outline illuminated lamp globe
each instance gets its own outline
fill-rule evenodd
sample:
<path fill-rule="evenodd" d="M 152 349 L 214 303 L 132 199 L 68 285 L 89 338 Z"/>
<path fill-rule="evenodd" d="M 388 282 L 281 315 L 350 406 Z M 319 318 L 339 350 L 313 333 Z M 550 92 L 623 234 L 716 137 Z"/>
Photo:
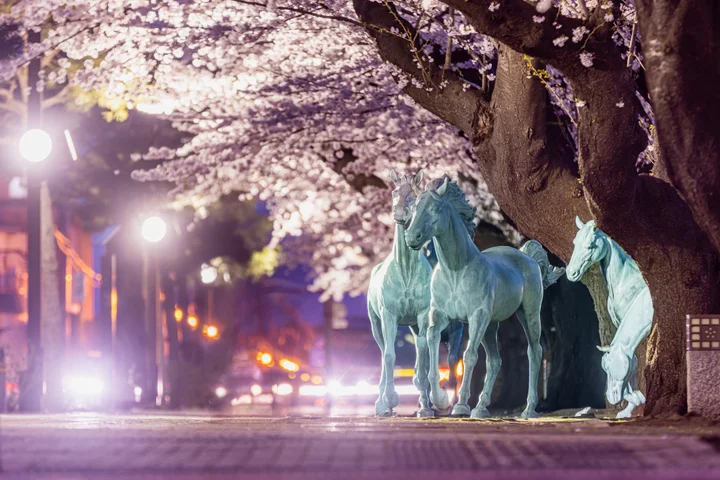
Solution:
<path fill-rule="evenodd" d="M 201 280 L 203 284 L 211 284 L 215 282 L 218 276 L 217 268 L 213 266 L 207 264 L 203 264 L 201 268 L 200 277 L 201 275 Z"/>
<path fill-rule="evenodd" d="M 38 129 L 31 129 L 24 133 L 21 138 L 18 145 L 19 151 L 22 157 L 27 161 L 33 163 L 38 163 L 43 161 L 49 157 L 52 149 L 52 141 L 50 135 L 45 131 Z"/>
<path fill-rule="evenodd" d="M 142 225 L 142 235 L 145 240 L 151 243 L 156 243 L 161 241 L 166 236 L 167 230 L 166 222 L 161 218 L 157 216 L 152 216 L 145 220 Z"/>

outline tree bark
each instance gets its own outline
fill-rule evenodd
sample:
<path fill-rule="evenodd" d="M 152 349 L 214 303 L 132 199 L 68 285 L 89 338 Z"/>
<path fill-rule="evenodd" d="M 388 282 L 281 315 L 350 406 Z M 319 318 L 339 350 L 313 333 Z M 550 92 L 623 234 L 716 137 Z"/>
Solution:
<path fill-rule="evenodd" d="M 639 0 L 635 2 L 641 34 L 647 83 L 656 121 L 660 147 L 670 179 L 686 201 L 697 223 L 709 237 L 716 251 L 720 252 L 720 142 L 720 124 L 716 119 L 720 106 L 720 97 L 716 92 L 720 79 L 720 6 L 713 0 Z"/>

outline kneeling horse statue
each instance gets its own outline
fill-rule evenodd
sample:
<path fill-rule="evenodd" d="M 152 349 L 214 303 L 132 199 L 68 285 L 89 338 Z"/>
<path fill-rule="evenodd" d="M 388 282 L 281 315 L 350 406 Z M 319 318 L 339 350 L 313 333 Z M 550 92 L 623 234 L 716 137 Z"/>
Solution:
<path fill-rule="evenodd" d="M 602 367 L 607 375 L 606 399 L 614 406 L 624 399 L 628 402 L 627 407 L 617 414 L 617 418 L 629 418 L 636 407 L 645 403 L 645 397 L 636 387 L 637 358 L 635 352 L 637 348 L 650 332 L 654 312 L 649 288 L 635 262 L 622 248 L 600 229 L 596 228 L 594 219 L 584 224 L 576 216 L 576 225 L 579 230 L 574 240 L 574 248 L 570 262 L 567 267 L 567 278 L 574 282 L 579 281 L 587 270 L 595 263 L 600 263 L 601 269 L 608 291 L 607 310 L 617 330 L 610 346 L 597 347 L 603 352 Z"/>

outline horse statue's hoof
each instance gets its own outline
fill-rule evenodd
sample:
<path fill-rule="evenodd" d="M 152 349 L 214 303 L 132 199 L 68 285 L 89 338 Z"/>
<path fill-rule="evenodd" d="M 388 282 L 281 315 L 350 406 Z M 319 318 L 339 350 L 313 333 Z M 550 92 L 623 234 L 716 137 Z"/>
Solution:
<path fill-rule="evenodd" d="M 471 410 L 469 406 L 466 404 L 457 404 L 453 407 L 451 416 L 468 416 L 471 414 Z"/>
<path fill-rule="evenodd" d="M 383 396 L 383 401 L 391 410 L 399 405 L 399 395 L 394 391 L 390 392 L 386 392 Z"/>
<path fill-rule="evenodd" d="M 528 419 L 534 419 L 539 417 L 535 410 L 529 410 L 527 409 L 521 413 L 521 418 Z"/>
<path fill-rule="evenodd" d="M 619 412 L 616 416 L 617 419 L 625 419 L 632 418 L 632 414 L 635 407 L 634 405 L 629 405 L 628 407 Z"/>
<path fill-rule="evenodd" d="M 472 410 L 471 414 L 471 418 L 478 419 L 489 418 L 490 414 L 487 408 L 479 406 Z"/>
<path fill-rule="evenodd" d="M 432 404 L 439 410 L 443 410 L 448 409 L 450 405 L 449 398 L 447 393 L 444 389 L 440 389 L 439 393 L 436 395 L 431 392 L 431 396 Z"/>
<path fill-rule="evenodd" d="M 419 418 L 434 418 L 435 414 L 433 410 L 429 408 L 425 408 L 425 409 L 418 410 L 416 416 Z"/>
<path fill-rule="evenodd" d="M 394 415 L 393 411 L 391 410 L 386 410 L 386 411 L 379 413 L 376 414 L 376 417 L 383 418 L 393 417 Z"/>

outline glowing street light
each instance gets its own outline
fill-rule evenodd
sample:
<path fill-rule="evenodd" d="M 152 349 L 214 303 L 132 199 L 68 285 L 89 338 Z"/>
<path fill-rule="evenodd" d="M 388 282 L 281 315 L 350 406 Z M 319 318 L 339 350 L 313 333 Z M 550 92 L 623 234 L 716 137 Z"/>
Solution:
<path fill-rule="evenodd" d="M 299 366 L 297 363 L 287 359 L 281 359 L 279 363 L 282 368 L 288 371 L 292 372 L 296 372 L 299 370 Z"/>
<path fill-rule="evenodd" d="M 152 216 L 143 221 L 142 227 L 142 235 L 145 240 L 151 243 L 156 243 L 161 241 L 166 236 L 167 230 L 167 224 L 163 219 L 157 216 Z"/>
<path fill-rule="evenodd" d="M 50 135 L 41 129 L 31 129 L 23 134 L 19 142 L 18 146 L 21 156 L 27 161 L 33 163 L 38 163 L 43 161 L 48 158 L 52 150 L 52 141 Z"/>
<path fill-rule="evenodd" d="M 214 339 L 218 337 L 219 333 L 218 328 L 215 326 L 209 325 L 211 326 L 208 326 L 205 332 L 206 336 L 209 338 Z"/>
<path fill-rule="evenodd" d="M 182 309 L 176 307 L 174 311 L 174 317 L 175 319 L 178 323 L 182 321 L 184 314 Z"/>
<path fill-rule="evenodd" d="M 272 363 L 273 359 L 271 354 L 267 353 L 259 353 L 257 358 L 260 363 L 264 365 L 269 365 Z"/>
<path fill-rule="evenodd" d="M 197 317 L 193 315 L 192 315 L 188 317 L 187 322 L 190 327 L 194 329 L 198 326 L 199 323 Z"/>
<path fill-rule="evenodd" d="M 201 274 L 201 280 L 203 284 L 210 284 L 214 283 L 218 276 L 218 272 L 216 267 L 207 264 L 203 264 L 201 268 L 200 276 Z"/>

